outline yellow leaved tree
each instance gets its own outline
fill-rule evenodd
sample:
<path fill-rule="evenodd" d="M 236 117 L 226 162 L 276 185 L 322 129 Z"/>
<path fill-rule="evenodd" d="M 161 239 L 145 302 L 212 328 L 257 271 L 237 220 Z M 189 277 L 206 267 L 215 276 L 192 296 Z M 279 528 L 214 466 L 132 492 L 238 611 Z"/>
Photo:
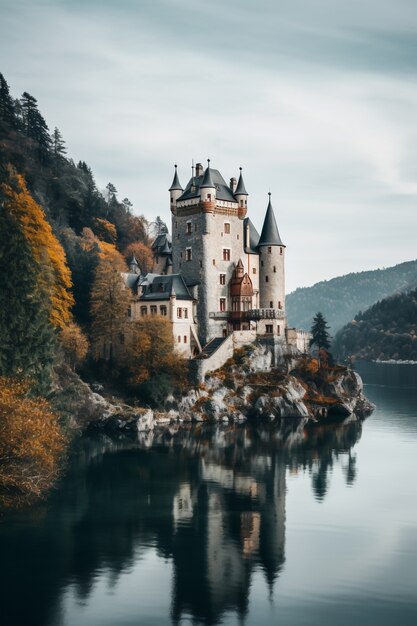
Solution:
<path fill-rule="evenodd" d="M 20 175 L 15 175 L 15 185 L 2 184 L 2 191 L 5 198 L 4 209 L 18 223 L 22 233 L 29 245 L 34 260 L 40 270 L 37 277 L 38 285 L 43 295 L 50 300 L 50 321 L 56 328 L 63 328 L 72 320 L 71 309 L 74 303 L 71 291 L 71 274 L 66 262 L 65 252 L 54 234 L 42 208 L 33 198 L 28 191 L 24 178 Z"/>

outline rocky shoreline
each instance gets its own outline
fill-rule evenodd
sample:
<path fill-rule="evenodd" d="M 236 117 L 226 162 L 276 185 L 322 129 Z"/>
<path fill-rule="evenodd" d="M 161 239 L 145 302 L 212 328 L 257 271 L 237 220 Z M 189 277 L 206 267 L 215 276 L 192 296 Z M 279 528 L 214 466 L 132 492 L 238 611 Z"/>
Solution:
<path fill-rule="evenodd" d="M 62 407 L 69 417 L 72 427 L 82 430 L 96 429 L 111 433 L 123 431 L 143 433 L 159 429 L 184 428 L 192 423 L 207 422 L 229 424 L 241 423 L 251 420 L 268 423 L 288 418 L 301 420 L 306 424 L 344 420 L 350 416 L 361 421 L 374 410 L 374 406 L 364 397 L 362 380 L 355 371 L 340 366 L 314 371 L 314 359 L 285 359 L 285 354 L 278 365 L 273 365 L 273 356 L 266 346 L 258 345 L 241 351 L 222 368 L 207 375 L 204 383 L 190 388 L 186 394 L 179 397 L 168 396 L 159 411 L 145 406 L 134 406 L 113 398 L 106 398 L 95 392 L 74 374 L 68 379 L 68 372 L 57 372 L 55 378 L 55 395 L 59 397 Z"/>

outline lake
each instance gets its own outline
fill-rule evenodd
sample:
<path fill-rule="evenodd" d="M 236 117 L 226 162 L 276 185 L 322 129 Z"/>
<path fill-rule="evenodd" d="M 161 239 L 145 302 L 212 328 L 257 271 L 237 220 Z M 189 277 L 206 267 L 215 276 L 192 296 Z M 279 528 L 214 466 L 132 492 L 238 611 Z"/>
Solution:
<path fill-rule="evenodd" d="M 417 366 L 358 364 L 358 369 L 366 382 L 366 396 L 378 406 L 373 415 L 362 423 L 352 421 L 305 430 L 292 421 L 278 428 L 244 426 L 233 428 L 200 426 L 169 436 L 143 436 L 140 441 L 112 440 L 105 436 L 85 437 L 77 444 L 68 472 L 47 502 L 0 520 L 0 625 L 7 626 L 157 626 L 167 624 L 283 625 L 384 626 L 417 624 Z"/>

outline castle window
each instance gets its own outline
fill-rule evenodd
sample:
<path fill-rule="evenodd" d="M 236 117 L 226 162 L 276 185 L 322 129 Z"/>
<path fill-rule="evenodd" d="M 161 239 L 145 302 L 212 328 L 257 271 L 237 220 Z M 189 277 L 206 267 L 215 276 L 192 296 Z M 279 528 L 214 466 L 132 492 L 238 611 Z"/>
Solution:
<path fill-rule="evenodd" d="M 152 315 L 156 315 L 157 313 L 157 306 L 153 305 L 151 305 L 150 308 L 150 314 Z"/>
<path fill-rule="evenodd" d="M 282 306 L 281 301 L 278 301 L 278 309 L 282 309 Z"/>
<path fill-rule="evenodd" d="M 220 283 L 221 285 L 225 285 L 226 283 L 226 274 L 222 273 L 221 275 L 220 273 Z"/>
<path fill-rule="evenodd" d="M 225 311 L 226 309 L 226 299 L 224 298 L 220 298 L 220 311 Z"/>
<path fill-rule="evenodd" d="M 192 225 L 191 221 L 188 221 L 186 224 L 186 232 L 187 234 L 191 234 L 192 230 Z"/>
<path fill-rule="evenodd" d="M 273 303 L 274 302 L 270 301 L 270 306 L 271 310 L 273 307 Z"/>
<path fill-rule="evenodd" d="M 279 336 L 281 334 L 280 329 L 280 325 L 277 325 L 277 335 Z"/>
<path fill-rule="evenodd" d="M 280 252 L 281 256 L 283 253 L 283 249 L 284 248 L 280 247 Z"/>
<path fill-rule="evenodd" d="M 127 310 L 127 317 L 130 318 L 132 317 L 132 308 L 130 305 Z"/>
<path fill-rule="evenodd" d="M 207 197 L 208 201 L 211 201 L 211 194 L 207 194 Z"/>
<path fill-rule="evenodd" d="M 261 267 L 265 266 L 264 265 L 264 263 L 262 259 L 261 261 Z"/>
<path fill-rule="evenodd" d="M 257 273 L 256 267 L 253 267 L 252 271 L 254 275 L 255 274 Z"/>
<path fill-rule="evenodd" d="M 167 307 L 165 305 L 161 305 L 160 308 L 160 312 L 161 316 L 167 316 Z"/>
<path fill-rule="evenodd" d="M 269 277 L 267 276 L 265 276 L 265 282 L 269 283 L 267 282 L 269 282 Z"/>
<path fill-rule="evenodd" d="M 182 308 L 178 307 L 177 310 L 177 317 L 178 319 L 182 318 Z"/>
<path fill-rule="evenodd" d="M 244 201 L 242 200 L 240 200 L 240 206 L 243 207 L 244 205 Z"/>
<path fill-rule="evenodd" d="M 178 343 L 181 343 L 181 336 L 179 336 L 177 337 Z"/>
<path fill-rule="evenodd" d="M 223 260 L 228 261 L 230 261 L 230 249 L 224 248 L 223 251 Z"/>
<path fill-rule="evenodd" d="M 192 259 L 192 249 L 190 248 L 186 248 L 186 252 L 185 259 L 187 261 L 191 261 Z"/>
<path fill-rule="evenodd" d="M 146 306 L 142 306 L 140 310 L 141 310 L 141 316 L 146 316 L 147 314 L 147 308 Z"/>
<path fill-rule="evenodd" d="M 199 262 L 200 269 L 201 267 L 202 269 L 203 264 L 201 259 Z"/>
<path fill-rule="evenodd" d="M 186 308 L 184 308 L 184 318 L 187 319 L 188 319 L 188 309 Z"/>
<path fill-rule="evenodd" d="M 237 240 L 239 240 L 239 234 L 237 234 Z"/>
<path fill-rule="evenodd" d="M 269 254 L 272 253 L 272 247 L 270 246 L 268 246 L 268 252 Z"/>
<path fill-rule="evenodd" d="M 265 326 L 265 330 L 267 334 L 272 334 L 273 332 L 273 326 L 272 324 L 268 324 Z"/>
<path fill-rule="evenodd" d="M 230 223 L 224 223 L 224 233 L 226 234 L 230 234 Z"/>
<path fill-rule="evenodd" d="M 276 273 L 276 266 L 273 266 L 273 272 Z"/>
<path fill-rule="evenodd" d="M 186 345 L 187 341 L 187 336 L 184 336 L 184 342 Z"/>
<path fill-rule="evenodd" d="M 213 267 L 216 263 L 215 259 L 214 258 L 212 261 Z"/>

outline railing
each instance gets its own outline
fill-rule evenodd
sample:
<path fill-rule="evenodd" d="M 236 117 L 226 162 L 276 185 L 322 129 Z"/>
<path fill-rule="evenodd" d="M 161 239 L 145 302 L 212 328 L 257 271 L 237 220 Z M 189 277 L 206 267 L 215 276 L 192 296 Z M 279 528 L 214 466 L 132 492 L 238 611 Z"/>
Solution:
<path fill-rule="evenodd" d="M 285 311 L 281 309 L 261 308 L 263 309 L 253 309 L 246 311 L 223 311 L 209 312 L 209 319 L 239 319 L 256 321 L 266 319 L 276 319 L 283 320 L 285 317 Z"/>
<path fill-rule="evenodd" d="M 285 314 L 284 310 L 280 309 L 266 308 L 261 309 L 250 309 L 252 310 L 242 312 L 242 317 L 245 319 L 252 320 L 256 321 L 266 319 L 285 319 Z"/>

